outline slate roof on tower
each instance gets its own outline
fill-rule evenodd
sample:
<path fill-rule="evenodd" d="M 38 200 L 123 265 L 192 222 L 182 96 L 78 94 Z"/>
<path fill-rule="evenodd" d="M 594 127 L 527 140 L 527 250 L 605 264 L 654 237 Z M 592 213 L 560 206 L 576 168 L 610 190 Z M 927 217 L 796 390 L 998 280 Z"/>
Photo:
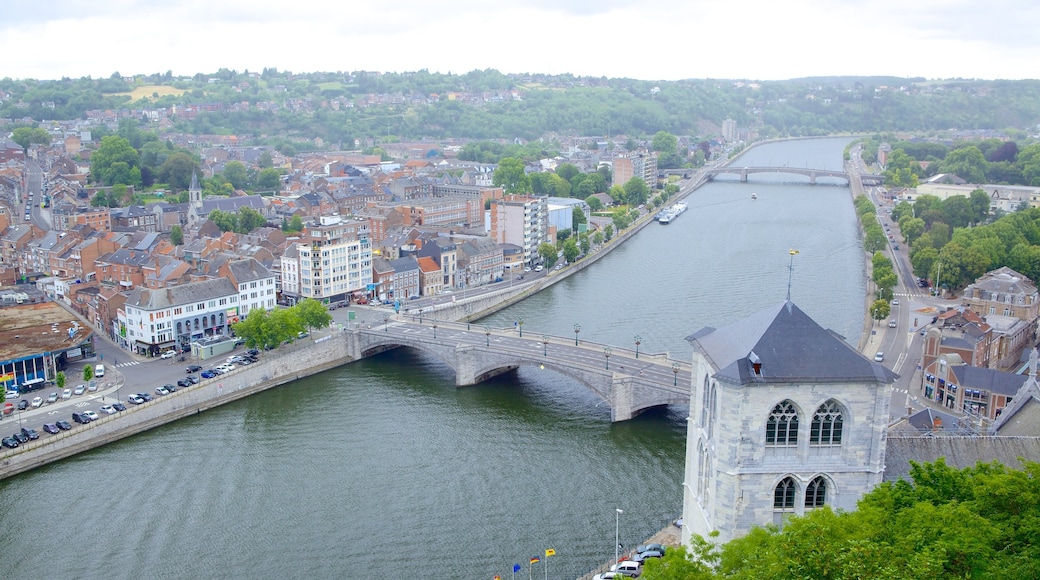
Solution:
<path fill-rule="evenodd" d="M 719 378 L 738 384 L 761 383 L 848 383 L 861 382 L 892 383 L 898 376 L 887 368 L 866 358 L 836 333 L 823 328 L 791 302 L 786 302 L 763 310 L 744 319 L 720 329 L 707 327 L 687 337 L 692 347 L 702 353 L 718 372 Z"/>

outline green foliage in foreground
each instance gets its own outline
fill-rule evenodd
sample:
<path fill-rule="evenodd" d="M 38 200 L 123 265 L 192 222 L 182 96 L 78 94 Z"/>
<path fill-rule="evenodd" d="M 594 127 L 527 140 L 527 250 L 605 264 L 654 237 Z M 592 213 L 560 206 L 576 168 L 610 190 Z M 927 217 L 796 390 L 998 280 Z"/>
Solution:
<path fill-rule="evenodd" d="M 836 513 L 825 508 L 789 520 L 781 530 L 775 527 L 755 528 L 745 536 L 719 546 L 697 536 L 689 549 L 670 550 L 663 559 L 647 561 L 642 578 L 652 580 L 729 578 L 763 580 L 797 578 L 820 580 L 837 579 L 1040 578 L 1040 463 L 1023 461 L 1022 470 L 1010 469 L 996 462 L 963 469 L 950 468 L 942 458 L 931 464 L 913 464 L 910 481 L 883 484 L 860 500 L 857 511 Z"/>
<path fill-rule="evenodd" d="M 245 341 L 248 348 L 274 348 L 285 342 L 293 342 L 304 329 L 326 328 L 331 324 L 332 318 L 324 305 L 313 299 L 304 299 L 292 307 L 279 309 L 269 312 L 261 308 L 252 309 L 246 318 L 233 326 L 234 333 Z"/>

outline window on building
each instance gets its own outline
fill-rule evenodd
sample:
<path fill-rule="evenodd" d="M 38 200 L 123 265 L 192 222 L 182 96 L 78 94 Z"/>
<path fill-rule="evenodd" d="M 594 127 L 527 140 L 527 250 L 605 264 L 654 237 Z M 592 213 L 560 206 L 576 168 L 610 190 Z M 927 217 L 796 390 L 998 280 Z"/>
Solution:
<path fill-rule="evenodd" d="M 794 512 L 795 498 L 797 491 L 796 483 L 792 477 L 784 477 L 777 485 L 774 489 L 774 524 L 779 526 L 783 524 L 785 517 Z"/>
<path fill-rule="evenodd" d="M 823 446 L 840 445 L 842 441 L 843 427 L 843 417 L 841 409 L 837 402 L 833 400 L 828 400 L 817 409 L 812 420 L 810 434 L 810 444 Z"/>
<path fill-rule="evenodd" d="M 792 446 L 797 445 L 799 420 L 796 408 L 791 401 L 785 400 L 775 406 L 768 419 L 766 427 L 766 446 Z"/>
<path fill-rule="evenodd" d="M 806 489 L 804 506 L 806 510 L 809 510 L 825 506 L 826 501 L 826 479 L 822 476 L 818 476 L 809 483 Z"/>

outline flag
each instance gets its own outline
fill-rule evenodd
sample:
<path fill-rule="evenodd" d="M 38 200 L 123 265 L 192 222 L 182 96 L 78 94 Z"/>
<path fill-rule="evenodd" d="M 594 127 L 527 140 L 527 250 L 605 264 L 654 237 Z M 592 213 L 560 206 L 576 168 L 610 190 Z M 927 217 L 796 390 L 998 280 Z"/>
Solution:
<path fill-rule="evenodd" d="M 501 576 L 497 575 L 495 575 L 494 578 L 494 580 L 501 580 Z"/>
<path fill-rule="evenodd" d="M 521 564 L 517 563 L 513 565 L 513 572 L 514 574 L 522 570 Z"/>
<path fill-rule="evenodd" d="M 545 556 L 548 557 L 553 556 L 557 553 L 554 549 L 550 548 L 545 550 Z"/>
<path fill-rule="evenodd" d="M 530 564 L 534 564 L 540 562 L 540 558 L 538 556 L 534 556 L 530 558 Z"/>

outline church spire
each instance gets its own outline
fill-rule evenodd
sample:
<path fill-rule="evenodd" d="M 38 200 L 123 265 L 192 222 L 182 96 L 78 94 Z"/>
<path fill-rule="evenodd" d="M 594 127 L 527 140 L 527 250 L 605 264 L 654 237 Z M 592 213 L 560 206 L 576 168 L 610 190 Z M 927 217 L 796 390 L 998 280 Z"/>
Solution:
<path fill-rule="evenodd" d="M 189 188 L 189 202 L 193 205 L 201 204 L 202 198 L 202 190 L 199 184 L 196 172 L 193 167 L 193 172 L 191 182 Z"/>

